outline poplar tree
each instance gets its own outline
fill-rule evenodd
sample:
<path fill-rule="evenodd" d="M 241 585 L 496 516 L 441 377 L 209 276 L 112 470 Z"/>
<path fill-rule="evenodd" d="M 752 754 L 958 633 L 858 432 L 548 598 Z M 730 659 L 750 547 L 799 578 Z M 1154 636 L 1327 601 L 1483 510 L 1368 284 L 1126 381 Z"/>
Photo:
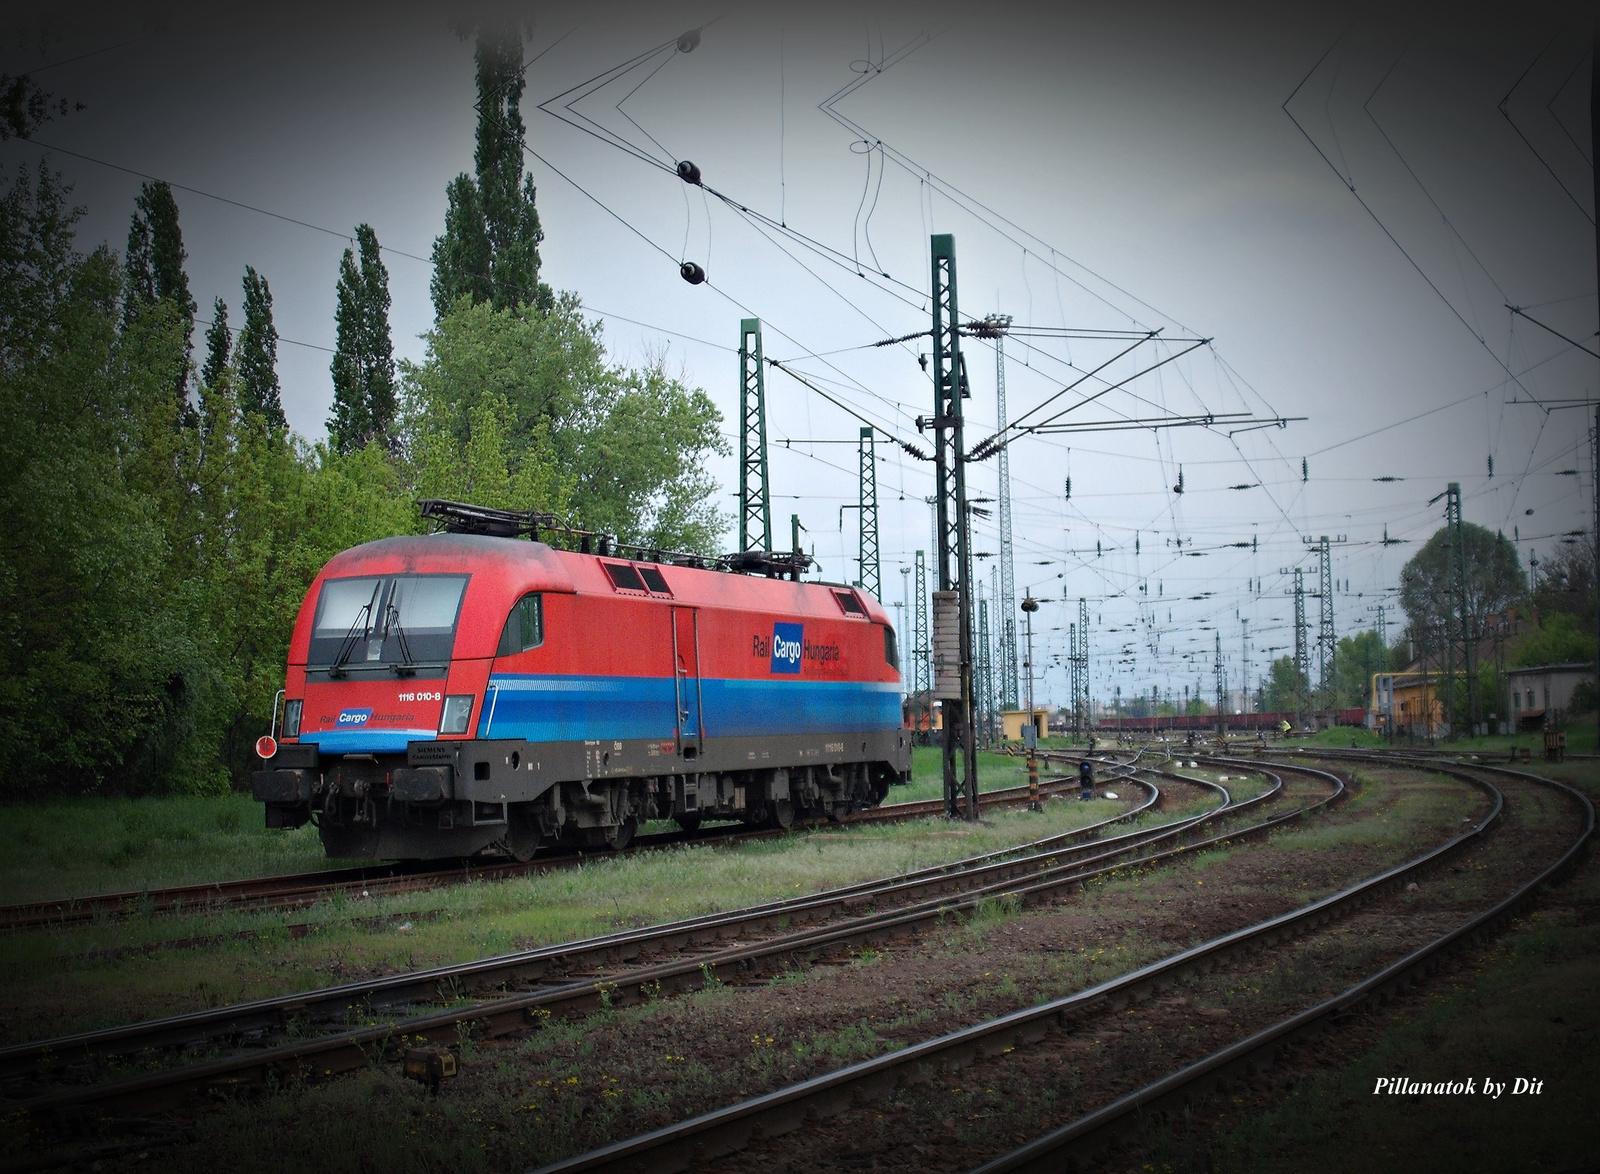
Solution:
<path fill-rule="evenodd" d="M 496 309 L 515 309 L 529 304 L 545 315 L 555 303 L 551 289 L 539 281 L 539 244 L 544 239 L 535 203 L 536 192 L 531 175 L 524 174 L 522 153 L 525 128 L 520 115 L 520 100 L 525 84 L 521 66 L 522 34 L 519 27 L 480 27 L 475 52 L 479 112 L 474 178 L 463 173 L 449 184 L 445 233 L 435 240 L 433 255 L 435 271 L 431 287 L 437 317 L 442 318 L 460 297 L 469 296 L 475 304 L 488 300 Z"/>
<path fill-rule="evenodd" d="M 238 374 L 240 408 L 247 415 L 260 416 L 272 430 L 285 430 L 287 425 L 281 404 L 279 381 L 275 367 L 278 336 L 272 321 L 272 298 L 268 282 L 252 267 L 247 265 L 243 282 L 243 321 L 237 341 L 236 364 Z"/>
<path fill-rule="evenodd" d="M 203 386 L 210 387 L 215 386 L 230 362 L 232 346 L 232 333 L 228 325 L 226 303 L 218 296 L 214 301 L 212 322 L 206 333 L 207 355 L 201 369 L 201 381 Z"/>
<path fill-rule="evenodd" d="M 196 416 L 189 402 L 189 378 L 192 356 L 192 340 L 196 310 L 184 266 L 187 256 L 183 243 L 177 204 L 170 187 L 164 180 L 145 181 L 135 200 L 125 259 L 124 326 L 131 322 L 143 309 L 161 300 L 168 300 L 182 317 L 184 342 L 182 362 L 172 376 L 174 396 L 179 405 L 180 421 L 192 425 Z"/>
<path fill-rule="evenodd" d="M 395 370 L 388 314 L 391 302 L 386 267 L 372 226 L 363 223 L 356 228 L 359 268 L 354 250 L 344 250 L 337 287 L 336 350 L 331 366 L 335 395 L 327 427 L 334 450 L 344 454 L 376 440 L 389 447 L 393 437 L 396 407 Z"/>

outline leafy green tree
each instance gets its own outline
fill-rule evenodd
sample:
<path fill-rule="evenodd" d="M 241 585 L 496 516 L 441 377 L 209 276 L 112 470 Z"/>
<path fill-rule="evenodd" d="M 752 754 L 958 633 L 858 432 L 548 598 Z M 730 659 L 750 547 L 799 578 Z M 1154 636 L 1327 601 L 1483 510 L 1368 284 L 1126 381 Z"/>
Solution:
<path fill-rule="evenodd" d="M 1297 712 L 1303 705 L 1309 690 L 1309 682 L 1304 675 L 1297 670 L 1293 657 L 1283 656 L 1272 661 L 1262 688 L 1262 701 L 1265 712 Z"/>
<path fill-rule="evenodd" d="M 353 250 L 344 250 L 336 293 L 336 349 L 332 364 L 334 400 L 327 428 L 334 451 L 345 454 L 375 441 L 387 448 L 392 444 L 396 412 L 395 368 L 389 322 L 390 299 L 388 277 L 375 232 L 364 223 L 356 228 L 360 260 L 358 268 Z"/>
<path fill-rule="evenodd" d="M 1592 535 L 1565 540 L 1537 567 L 1532 592 L 1534 606 L 1545 616 L 1561 613 L 1573 616 L 1585 631 L 1593 633 L 1596 619 L 1595 574 L 1595 551 Z"/>
<path fill-rule="evenodd" d="M 1456 596 L 1458 573 L 1457 554 L 1453 549 L 1449 527 L 1441 527 L 1402 569 L 1400 577 L 1400 602 L 1409 620 L 1408 632 L 1419 656 L 1440 656 L 1451 638 L 1459 640 L 1459 618 L 1455 633 L 1448 632 L 1452 615 L 1458 615 Z M 1466 570 L 1466 613 L 1474 632 L 1483 632 L 1488 614 L 1502 611 L 1526 593 L 1526 580 L 1512 544 L 1499 534 L 1472 523 L 1462 523 L 1462 533 Z"/>
<path fill-rule="evenodd" d="M 184 616 L 182 591 L 168 578 L 173 468 L 185 455 L 169 379 L 184 353 L 184 321 L 171 302 L 157 305 L 119 332 L 122 275 L 116 257 L 103 247 L 86 257 L 73 250 L 74 210 L 58 177 L 42 164 L 35 177 L 23 172 L 0 193 L 0 410 L 7 422 L 0 432 L 0 508 L 15 523 L 0 529 L 0 702 L 11 716 L 0 728 L 0 784 L 13 796 L 89 789 L 96 786 L 137 787 L 182 774 L 191 758 L 188 717 L 206 676 L 204 656 Z"/>
<path fill-rule="evenodd" d="M 1593 637 L 1584 631 L 1578 617 L 1560 611 L 1542 615 L 1539 627 L 1521 637 L 1513 652 L 1515 665 L 1525 667 L 1539 665 L 1565 663 L 1592 663 L 1595 657 L 1595 645 Z"/>
<path fill-rule="evenodd" d="M 436 239 L 433 254 L 435 272 L 431 285 L 437 318 L 443 318 L 462 297 L 491 302 L 498 310 L 530 306 L 546 314 L 555 302 L 551 289 L 539 281 L 539 244 L 544 239 L 535 203 L 536 189 L 523 167 L 524 126 L 520 113 L 520 100 L 525 84 L 521 59 L 523 38 L 520 27 L 502 24 L 479 27 L 475 54 L 479 111 L 474 178 L 463 173 L 448 185 L 445 234 Z"/>
<path fill-rule="evenodd" d="M 642 369 L 618 372 L 617 390 L 602 407 L 603 415 L 580 438 L 574 504 L 590 527 L 604 529 L 642 545 L 714 553 L 728 519 L 716 507 L 717 485 L 704 464 L 711 454 L 726 455 L 728 445 L 719 433 L 720 415 L 708 395 L 668 376 L 659 360 Z"/>
<path fill-rule="evenodd" d="M 608 367 L 598 328 L 584 321 L 576 298 L 566 294 L 545 316 L 463 300 L 427 334 L 428 355 L 424 364 L 402 364 L 405 431 L 420 496 L 500 493 L 500 481 L 488 480 L 488 467 L 499 459 L 519 508 L 538 508 L 568 515 L 575 524 L 616 534 L 625 542 L 711 553 L 727 521 L 715 507 L 715 487 L 704 465 L 708 456 L 725 451 L 719 414 L 707 395 L 667 376 L 659 362 L 639 371 Z"/>
<path fill-rule="evenodd" d="M 219 297 L 215 297 L 213 307 L 212 322 L 206 333 L 207 354 L 200 373 L 202 387 L 215 386 L 230 365 L 233 339 L 229 326 L 227 304 Z"/>
<path fill-rule="evenodd" d="M 1370 699 L 1372 674 L 1389 671 L 1390 663 L 1387 650 L 1376 631 L 1370 630 L 1341 638 L 1338 642 L 1335 661 L 1335 703 L 1340 709 L 1367 705 Z"/>
<path fill-rule="evenodd" d="M 287 425 L 281 404 L 280 387 L 276 367 L 277 333 L 273 324 L 271 291 L 266 279 L 247 264 L 243 281 L 243 324 L 238 335 L 236 356 L 241 408 L 245 414 L 258 416 L 274 429 L 285 429 Z"/>
<path fill-rule="evenodd" d="M 172 376 L 173 396 L 180 405 L 180 421 L 192 425 L 196 419 L 189 403 L 189 377 L 196 304 L 191 294 L 184 265 L 187 259 L 179 223 L 179 210 L 170 186 L 164 181 L 156 180 L 143 183 L 131 220 L 125 263 L 125 324 L 154 303 L 167 301 L 176 309 L 184 324 L 184 348 L 182 358 Z"/>

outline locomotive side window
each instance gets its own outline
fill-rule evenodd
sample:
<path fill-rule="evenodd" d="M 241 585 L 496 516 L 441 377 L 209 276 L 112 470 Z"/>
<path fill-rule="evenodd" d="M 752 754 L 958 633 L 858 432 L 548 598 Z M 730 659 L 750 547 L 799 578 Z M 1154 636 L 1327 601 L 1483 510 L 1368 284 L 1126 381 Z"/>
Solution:
<path fill-rule="evenodd" d="M 540 646 L 544 640 L 544 625 L 542 611 L 542 596 L 535 593 L 524 596 L 513 606 L 508 617 L 497 652 L 499 656 L 513 655 Z"/>
<path fill-rule="evenodd" d="M 671 595 L 671 591 L 661 571 L 654 566 L 641 566 L 637 568 L 644 582 L 652 593 Z"/>
<path fill-rule="evenodd" d="M 840 606 L 847 614 L 865 616 L 866 612 L 864 608 L 853 592 L 847 591 L 834 591 L 833 593 Z"/>
<path fill-rule="evenodd" d="M 888 665 L 898 671 L 899 665 L 896 635 L 892 627 L 885 625 L 883 629 L 885 658 Z"/>
<path fill-rule="evenodd" d="M 646 588 L 638 572 L 632 565 L 605 563 L 602 564 L 615 589 L 645 592 Z"/>

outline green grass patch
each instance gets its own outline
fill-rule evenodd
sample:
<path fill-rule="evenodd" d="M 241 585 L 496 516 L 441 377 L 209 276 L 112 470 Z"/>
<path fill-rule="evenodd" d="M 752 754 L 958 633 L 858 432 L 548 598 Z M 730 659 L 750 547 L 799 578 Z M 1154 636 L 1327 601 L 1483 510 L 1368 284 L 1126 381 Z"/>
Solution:
<path fill-rule="evenodd" d="M 0 805 L 0 840 L 9 846 L 0 863 L 0 904 L 66 898 L 346 866 L 356 861 L 328 862 L 315 829 L 308 825 L 293 831 L 265 829 L 262 806 L 245 794 L 211 797 L 78 798 Z"/>
<path fill-rule="evenodd" d="M 918 746 L 913 748 L 912 783 L 894 787 L 885 802 L 889 804 L 939 798 L 943 796 L 943 750 L 937 746 Z M 983 792 L 1027 785 L 1026 759 L 980 750 L 977 755 L 979 791 Z M 1041 763 L 1041 776 L 1048 775 L 1051 770 Z"/>

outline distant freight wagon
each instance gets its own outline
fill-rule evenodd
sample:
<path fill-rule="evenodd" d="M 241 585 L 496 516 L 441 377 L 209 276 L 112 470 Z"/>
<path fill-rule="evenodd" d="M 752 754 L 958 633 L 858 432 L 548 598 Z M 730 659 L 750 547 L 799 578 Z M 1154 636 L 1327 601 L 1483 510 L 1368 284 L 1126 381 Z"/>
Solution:
<path fill-rule="evenodd" d="M 447 532 L 374 541 L 334 556 L 311 585 L 291 638 L 281 726 L 257 745 L 265 761 L 252 780 L 270 828 L 316 823 L 329 856 L 397 859 L 500 855 L 528 860 L 543 842 L 623 847 L 642 821 L 670 819 L 690 829 L 709 817 L 789 827 L 798 812 L 835 817 L 883 801 L 891 785 L 910 781 L 911 736 L 901 723 L 902 688 L 894 630 L 879 602 L 849 586 L 800 581 L 778 577 L 790 556 L 738 556 L 718 563 L 766 572 L 752 575 L 704 567 L 706 560 L 634 550 L 624 559 L 604 536 L 593 536 L 598 554 L 568 551 L 509 535 L 530 531 L 537 517 L 442 502 L 423 502 L 425 514 L 443 519 Z"/>
<path fill-rule="evenodd" d="M 1119 717 L 1102 715 L 1095 728 L 1103 732 L 1154 732 L 1168 730 L 1215 731 L 1218 717 L 1213 713 L 1204 715 L 1178 715 L 1162 717 Z M 1224 715 L 1227 729 L 1236 732 L 1277 729 L 1285 722 L 1295 726 L 1298 718 L 1290 711 Z M 1341 726 L 1361 726 L 1365 724 L 1367 711 L 1362 707 L 1332 711 L 1333 724 Z"/>

